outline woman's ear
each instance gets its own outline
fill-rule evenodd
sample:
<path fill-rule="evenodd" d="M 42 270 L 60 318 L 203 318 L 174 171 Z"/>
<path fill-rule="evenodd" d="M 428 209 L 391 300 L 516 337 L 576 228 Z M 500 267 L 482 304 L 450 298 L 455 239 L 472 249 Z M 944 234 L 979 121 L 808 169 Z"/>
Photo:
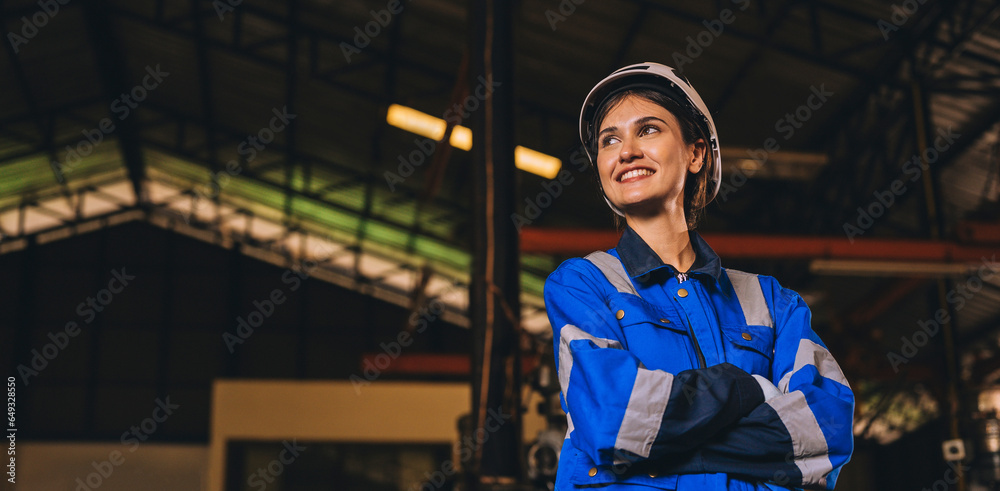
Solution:
<path fill-rule="evenodd" d="M 707 145 L 704 140 L 700 138 L 688 147 L 691 155 L 691 162 L 689 162 L 689 172 L 695 174 L 699 172 L 704 165 L 707 152 Z"/>

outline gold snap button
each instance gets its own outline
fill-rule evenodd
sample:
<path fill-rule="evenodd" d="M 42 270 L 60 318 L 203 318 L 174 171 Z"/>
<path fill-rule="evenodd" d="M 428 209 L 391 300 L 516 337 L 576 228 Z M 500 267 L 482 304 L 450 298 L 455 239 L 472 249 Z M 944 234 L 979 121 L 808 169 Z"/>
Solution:
<path fill-rule="evenodd" d="M 618 310 L 615 315 L 618 320 L 622 320 L 625 315 L 625 314 L 624 310 Z"/>
<path fill-rule="evenodd" d="M 742 338 L 745 340 L 749 341 L 753 338 L 752 337 L 749 333 L 744 333 L 746 332 L 742 333 Z"/>
<path fill-rule="evenodd" d="M 669 319 L 668 319 L 663 318 L 659 319 L 661 323 L 667 324 L 670 323 Z"/>
<path fill-rule="evenodd" d="M 595 467 L 594 467 L 590 469 L 588 473 L 589 476 L 592 477 L 596 476 L 597 472 L 597 468 Z"/>
<path fill-rule="evenodd" d="M 682 288 L 683 289 L 679 289 L 677 293 L 679 297 L 684 298 L 688 296 L 688 294 L 687 290 Z"/>
<path fill-rule="evenodd" d="M 649 474 L 648 474 L 650 478 L 655 478 L 658 476 L 658 472 L 654 470 L 654 471 L 649 472 Z"/>

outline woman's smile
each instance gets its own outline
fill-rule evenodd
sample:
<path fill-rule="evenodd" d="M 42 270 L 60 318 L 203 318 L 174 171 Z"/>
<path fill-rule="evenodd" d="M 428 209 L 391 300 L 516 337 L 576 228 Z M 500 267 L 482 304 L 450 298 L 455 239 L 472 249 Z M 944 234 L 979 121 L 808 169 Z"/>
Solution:
<path fill-rule="evenodd" d="M 645 178 L 654 174 L 654 170 L 647 168 L 633 168 L 635 169 L 628 170 L 622 173 L 618 178 L 618 182 L 625 183 L 634 182 Z"/>

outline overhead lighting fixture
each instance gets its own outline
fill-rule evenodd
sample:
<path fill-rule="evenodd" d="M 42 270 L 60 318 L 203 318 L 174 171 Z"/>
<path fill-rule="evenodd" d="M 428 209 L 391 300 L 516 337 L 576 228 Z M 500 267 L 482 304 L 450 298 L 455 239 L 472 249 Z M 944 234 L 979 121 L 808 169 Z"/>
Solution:
<path fill-rule="evenodd" d="M 435 117 L 412 108 L 392 103 L 388 110 L 386 120 L 391 125 L 434 140 L 439 141 L 443 138 L 446 130 L 447 124 L 443 119 Z M 472 131 L 465 126 L 455 125 L 448 143 L 453 147 L 468 151 L 472 149 Z"/>
<path fill-rule="evenodd" d="M 556 177 L 562 165 L 561 160 L 555 157 L 518 145 L 515 149 L 515 164 L 518 169 L 533 173 L 548 179 L 552 179 Z"/>
<path fill-rule="evenodd" d="M 386 120 L 391 125 L 440 142 L 446 130 L 447 124 L 443 119 L 435 117 L 412 108 L 392 103 L 388 110 Z M 515 166 L 519 169 L 536 174 L 548 179 L 552 179 L 556 177 L 562 165 L 561 160 L 555 157 L 518 145 L 515 149 Z M 453 147 L 468 151 L 472 149 L 472 131 L 466 127 L 457 125 L 453 127 L 449 143 Z"/>

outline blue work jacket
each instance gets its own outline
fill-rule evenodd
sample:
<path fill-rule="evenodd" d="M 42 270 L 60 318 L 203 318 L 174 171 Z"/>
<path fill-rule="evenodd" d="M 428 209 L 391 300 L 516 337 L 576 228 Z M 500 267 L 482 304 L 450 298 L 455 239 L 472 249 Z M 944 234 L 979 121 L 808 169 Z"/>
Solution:
<path fill-rule="evenodd" d="M 682 490 L 729 490 L 817 488 L 833 489 L 842 466 L 848 461 L 853 449 L 853 394 L 838 364 L 811 328 L 811 311 L 797 293 L 781 287 L 775 279 L 722 268 L 719 257 L 695 231 L 689 233 L 697 257 L 690 271 L 682 273 L 663 263 L 637 233 L 626 227 L 617 248 L 564 262 L 548 277 L 543 294 L 552 327 L 562 403 L 569 429 L 560 456 L 555 489 L 562 491 L 593 487 L 610 491 L 636 491 L 635 485 Z"/>

